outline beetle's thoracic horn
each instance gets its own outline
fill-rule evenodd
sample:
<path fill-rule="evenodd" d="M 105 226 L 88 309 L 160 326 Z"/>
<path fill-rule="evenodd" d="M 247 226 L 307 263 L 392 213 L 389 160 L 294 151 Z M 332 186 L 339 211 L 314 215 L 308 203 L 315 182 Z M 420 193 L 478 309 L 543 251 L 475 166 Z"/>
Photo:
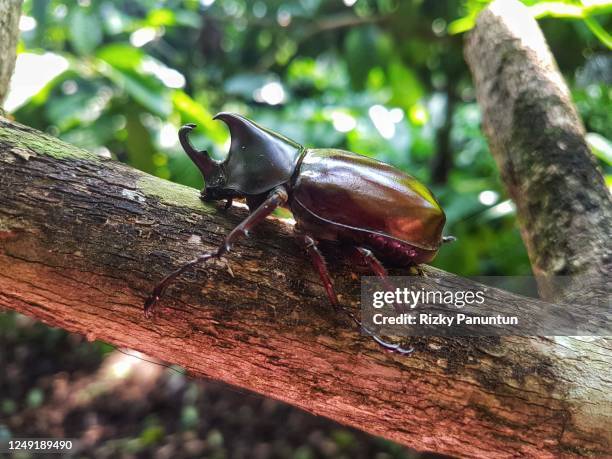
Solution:
<path fill-rule="evenodd" d="M 270 191 L 276 186 L 288 182 L 295 171 L 303 147 L 297 143 L 238 114 L 222 112 L 216 115 L 214 119 L 221 120 L 228 126 L 231 136 L 230 148 L 222 167 L 226 180 L 223 186 L 247 195 L 256 195 Z"/>
<path fill-rule="evenodd" d="M 189 123 L 180 128 L 179 133 L 179 139 L 182 146 L 185 151 L 201 172 L 207 182 L 213 177 L 217 176 L 219 172 L 219 163 L 211 158 L 207 151 L 199 151 L 193 146 L 189 140 L 188 135 L 196 126 L 194 123 Z"/>
<path fill-rule="evenodd" d="M 293 149 L 298 149 L 302 147 L 296 142 L 276 132 L 261 126 L 250 120 L 240 115 L 226 112 L 220 112 L 212 118 L 216 120 L 219 119 L 226 123 L 231 133 L 232 141 L 229 154 L 238 153 L 238 150 L 245 148 L 255 152 L 269 150 L 270 148 Z"/>

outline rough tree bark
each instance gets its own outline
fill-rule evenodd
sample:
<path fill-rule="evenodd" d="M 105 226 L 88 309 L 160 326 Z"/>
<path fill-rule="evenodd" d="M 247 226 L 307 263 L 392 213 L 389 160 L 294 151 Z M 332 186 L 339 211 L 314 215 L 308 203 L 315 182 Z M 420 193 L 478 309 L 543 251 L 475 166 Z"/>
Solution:
<path fill-rule="evenodd" d="M 571 96 L 536 21 L 531 17 L 526 7 L 516 0 L 497 0 L 479 16 L 476 27 L 470 34 L 465 47 L 465 55 L 473 75 L 479 104 L 483 112 L 483 127 L 509 193 L 516 204 L 523 237 L 543 298 L 565 301 L 610 298 L 609 282 L 612 272 L 612 198 L 597 164 L 586 143 L 581 122 L 571 101 Z M 553 276 L 570 276 L 562 289 Z M 585 288 L 590 283 L 601 288 Z"/>
<path fill-rule="evenodd" d="M 550 457 L 575 453 L 601 453 L 609 451 L 611 412 L 609 369 L 611 360 L 608 346 L 575 338 L 428 339 L 414 342 L 418 352 L 408 358 L 387 353 L 332 314 L 310 265 L 294 244 L 287 223 L 268 221 L 230 256 L 227 263 L 212 264 L 188 276 L 170 291 L 163 308 L 152 321 L 143 319 L 142 301 L 156 280 L 196 252 L 214 247 L 247 213 L 238 207 L 226 212 L 200 203 L 197 190 L 160 180 L 110 160 L 104 160 L 31 129 L 2 120 L 0 128 L 0 306 L 34 316 L 51 325 L 118 345 L 132 348 L 187 368 L 193 375 L 211 377 L 270 396 L 417 449 L 477 457 L 511 457 L 515 455 Z M 331 260 L 341 298 L 347 304 L 358 304 L 358 278 L 349 266 Z M 517 302 L 514 295 L 493 292 L 498 304 Z M 455 276 L 456 288 L 467 289 L 471 283 Z"/>
<path fill-rule="evenodd" d="M 14 69 L 16 54 L 16 47 L 19 34 L 19 23 L 22 0 L 0 0 L 0 114 L 5 97 L 8 92 L 10 80 Z"/>

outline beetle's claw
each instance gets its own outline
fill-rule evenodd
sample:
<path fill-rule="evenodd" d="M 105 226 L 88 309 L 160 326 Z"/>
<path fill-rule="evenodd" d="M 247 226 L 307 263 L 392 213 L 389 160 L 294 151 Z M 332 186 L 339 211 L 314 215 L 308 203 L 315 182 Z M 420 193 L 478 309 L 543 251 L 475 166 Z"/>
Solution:
<path fill-rule="evenodd" d="M 408 355 L 414 352 L 414 348 L 410 347 L 411 348 L 406 349 L 402 347 L 401 343 L 394 344 L 386 341 L 364 326 L 363 324 L 359 323 L 363 331 L 368 335 L 378 344 L 382 347 L 390 352 L 397 353 L 403 355 Z"/>
<path fill-rule="evenodd" d="M 381 338 L 377 335 L 371 334 L 372 339 L 376 342 L 381 346 L 390 352 L 397 353 L 402 355 L 406 355 L 410 354 L 414 352 L 414 348 L 410 347 L 411 348 L 406 349 L 402 347 L 401 343 L 394 344 L 386 341 Z"/>
<path fill-rule="evenodd" d="M 454 242 L 458 239 L 456 237 L 452 236 L 443 236 L 442 239 L 442 243 L 449 243 Z"/>
<path fill-rule="evenodd" d="M 192 123 L 187 123 L 180 129 L 184 130 L 188 130 L 190 131 L 196 128 L 197 126 L 196 124 Z"/>
<path fill-rule="evenodd" d="M 144 304 L 144 314 L 147 319 L 151 318 L 152 314 L 153 307 L 159 299 L 159 296 L 155 295 L 150 295 L 146 300 Z"/>
<path fill-rule="evenodd" d="M 151 318 L 153 314 L 154 307 L 163 295 L 164 291 L 165 291 L 165 287 L 162 280 L 162 283 L 158 284 L 145 301 L 144 306 L 144 314 L 146 318 Z"/>

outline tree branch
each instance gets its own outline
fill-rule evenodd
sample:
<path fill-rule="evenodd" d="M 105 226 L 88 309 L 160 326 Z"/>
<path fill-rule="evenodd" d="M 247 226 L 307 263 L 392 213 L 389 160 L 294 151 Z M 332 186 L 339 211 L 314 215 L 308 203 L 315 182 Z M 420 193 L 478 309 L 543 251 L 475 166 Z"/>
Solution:
<path fill-rule="evenodd" d="M 19 23 L 22 0 L 0 0 L 0 114 L 2 114 L 2 106 L 8 92 L 10 80 L 13 73 L 16 56 L 16 48 L 19 35 Z"/>
<path fill-rule="evenodd" d="M 537 24 L 525 6 L 516 0 L 497 0 L 482 12 L 466 43 L 465 55 L 473 75 L 479 104 L 483 112 L 483 127 L 509 193 L 516 205 L 522 233 L 543 298 L 569 302 L 573 300 L 610 299 L 608 286 L 612 272 L 612 200 L 596 161 L 586 143 L 582 124 L 571 101 L 571 96 Z M 561 290 L 552 280 L 555 276 L 572 276 Z M 585 279 L 605 289 L 585 289 Z"/>
<path fill-rule="evenodd" d="M 509 457 L 515 454 L 544 457 L 573 452 L 609 452 L 611 415 L 609 378 L 610 354 L 605 342 L 586 342 L 577 338 L 495 338 L 431 339 L 416 341 L 417 352 L 409 358 L 387 353 L 331 312 L 323 291 L 307 260 L 292 242 L 290 225 L 274 220 L 266 222 L 227 259 L 231 270 L 225 263 L 211 264 L 188 276 L 169 291 L 163 307 L 152 321 L 143 319 L 142 302 L 156 281 L 195 253 L 215 247 L 246 214 L 244 207 L 225 211 L 200 203 L 197 190 L 173 184 L 67 145 L 37 131 L 4 120 L 0 124 L 0 307 L 15 310 L 59 327 L 120 346 L 132 348 L 186 368 L 193 375 L 210 377 L 266 395 L 417 449 L 474 457 Z M 357 277 L 350 267 L 330 258 L 342 302 L 355 307 L 359 301 Z M 496 302 L 516 303 L 515 295 L 492 290 Z M 455 276 L 449 278 L 459 289 L 473 288 L 471 282 Z"/>

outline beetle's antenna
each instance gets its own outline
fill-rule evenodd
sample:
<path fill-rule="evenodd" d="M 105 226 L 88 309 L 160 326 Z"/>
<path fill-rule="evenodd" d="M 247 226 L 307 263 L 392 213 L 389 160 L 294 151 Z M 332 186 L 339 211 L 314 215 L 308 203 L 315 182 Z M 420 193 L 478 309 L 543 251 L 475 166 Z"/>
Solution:
<path fill-rule="evenodd" d="M 189 133 L 197 126 L 193 123 L 189 123 L 180 128 L 178 135 L 182 147 L 201 172 L 205 180 L 207 181 L 219 171 L 219 163 L 211 158 L 207 151 L 199 151 L 192 145 L 188 137 Z"/>

